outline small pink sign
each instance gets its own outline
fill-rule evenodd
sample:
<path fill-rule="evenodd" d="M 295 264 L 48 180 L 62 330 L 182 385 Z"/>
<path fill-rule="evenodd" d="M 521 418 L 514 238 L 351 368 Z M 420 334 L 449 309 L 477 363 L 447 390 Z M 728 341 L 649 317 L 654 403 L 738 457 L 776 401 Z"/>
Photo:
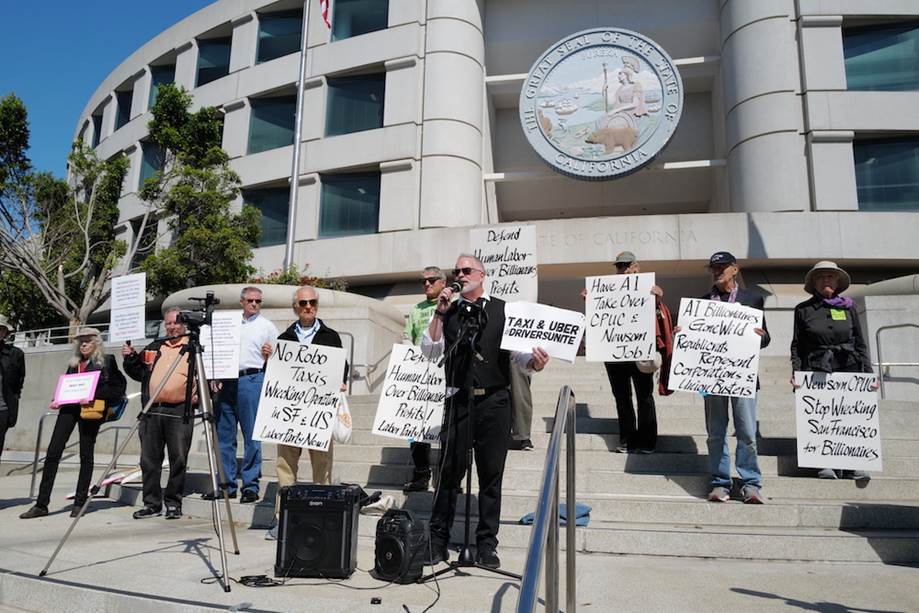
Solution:
<path fill-rule="evenodd" d="M 94 399 L 96 388 L 100 377 L 101 371 L 91 371 L 82 373 L 65 374 L 60 376 L 57 385 L 54 396 L 54 404 L 57 406 L 72 404 L 80 404 L 89 402 Z"/>

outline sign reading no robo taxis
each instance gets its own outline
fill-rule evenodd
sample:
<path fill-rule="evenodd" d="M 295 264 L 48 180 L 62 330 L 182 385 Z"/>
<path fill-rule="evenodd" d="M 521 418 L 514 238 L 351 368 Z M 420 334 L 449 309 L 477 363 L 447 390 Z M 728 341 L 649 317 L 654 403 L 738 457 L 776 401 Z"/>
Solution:
<path fill-rule="evenodd" d="M 668 143 L 677 127 L 683 107 L 683 84 L 672 59 L 658 44 L 641 34 L 619 28 L 598 28 L 578 32 L 556 43 L 537 60 L 529 72 L 520 94 L 519 111 L 523 130 L 531 145 L 544 161 L 560 173 L 579 179 L 596 180 L 613 179 L 635 171 L 651 162 Z"/>

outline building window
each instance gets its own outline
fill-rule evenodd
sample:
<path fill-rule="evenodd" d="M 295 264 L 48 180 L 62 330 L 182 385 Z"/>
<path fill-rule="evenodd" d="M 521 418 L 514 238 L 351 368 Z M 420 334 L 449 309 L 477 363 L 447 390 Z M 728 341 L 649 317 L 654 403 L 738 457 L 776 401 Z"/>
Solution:
<path fill-rule="evenodd" d="M 855 168 L 859 210 L 870 211 L 919 211 L 919 137 L 892 139 L 860 141 L 854 143 Z"/>
<path fill-rule="evenodd" d="M 124 91 L 116 91 L 115 94 L 117 104 L 115 129 L 118 130 L 129 122 L 131 117 L 132 109 L 133 89 Z"/>
<path fill-rule="evenodd" d="M 159 85 L 173 83 L 175 79 L 175 64 L 170 65 L 156 66 L 150 66 L 151 80 L 148 104 L 148 109 L 154 106 L 157 98 L 158 90 Z"/>
<path fill-rule="evenodd" d="M 322 176 L 322 183 L 320 214 L 319 237 L 323 238 L 374 233 L 378 231 L 379 204 L 380 198 L 380 172 Z"/>
<path fill-rule="evenodd" d="M 287 235 L 289 207 L 289 191 L 287 187 L 249 190 L 243 190 L 243 202 L 256 208 L 261 212 L 260 226 L 261 230 L 258 246 L 262 247 L 285 244 Z"/>
<path fill-rule="evenodd" d="M 327 79 L 328 89 L 326 136 L 333 136 L 383 127 L 383 111 L 385 88 L 385 74 L 375 74 Z"/>
<path fill-rule="evenodd" d="M 130 263 L 130 270 L 136 270 L 147 257 L 155 252 L 158 229 L 158 223 L 155 215 L 149 215 L 142 236 L 140 233 L 140 229 L 143 218 L 139 217 L 131 220 L 131 225 L 135 242 L 136 248 Z"/>
<path fill-rule="evenodd" d="M 154 176 L 155 173 L 163 169 L 165 161 L 165 152 L 162 147 L 154 143 L 148 142 L 141 143 L 142 154 L 140 174 L 138 185 L 138 189 L 143 189 L 146 180 Z"/>
<path fill-rule="evenodd" d="M 251 108 L 248 145 L 249 154 L 292 145 L 294 141 L 296 102 L 296 96 L 279 96 L 266 98 L 255 98 L 250 100 Z"/>
<path fill-rule="evenodd" d="M 101 136 L 103 115 L 101 110 L 92 115 L 91 119 L 93 127 L 93 131 L 91 145 L 93 149 L 98 146 L 101 140 Z"/>
<path fill-rule="evenodd" d="M 389 0 L 335 0 L 332 18 L 332 41 L 341 40 L 367 33 L 388 28 Z"/>
<path fill-rule="evenodd" d="M 198 40 L 198 61 L 196 86 L 201 86 L 230 74 L 229 70 L 231 46 L 231 37 L 224 38 L 206 39 Z"/>
<path fill-rule="evenodd" d="M 843 34 L 847 86 L 849 90 L 870 91 L 898 91 L 919 90 L 919 21 L 908 24 L 896 24 L 846 29 Z"/>
<path fill-rule="evenodd" d="M 302 30 L 302 11 L 284 11 L 284 12 L 260 14 L 257 48 L 257 63 L 263 63 L 299 51 L 300 47 Z"/>

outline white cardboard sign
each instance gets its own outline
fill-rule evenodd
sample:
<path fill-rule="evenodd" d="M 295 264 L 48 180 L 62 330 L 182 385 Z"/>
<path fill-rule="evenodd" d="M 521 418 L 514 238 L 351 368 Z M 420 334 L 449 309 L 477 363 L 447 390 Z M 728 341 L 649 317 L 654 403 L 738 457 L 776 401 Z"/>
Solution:
<path fill-rule="evenodd" d="M 702 299 L 682 298 L 680 303 L 678 324 L 683 329 L 674 336 L 674 346 L 669 383 L 670 389 L 677 391 L 699 393 L 710 395 L 749 398 L 755 397 L 761 337 L 754 332 L 754 328 L 762 328 L 763 311 L 739 304 Z"/>
<path fill-rule="evenodd" d="M 591 277 L 586 277 L 586 320 L 587 324 L 586 341 L 586 360 L 594 362 L 624 362 L 653 359 L 656 349 L 655 296 L 650 292 L 655 283 L 655 273 L 639 273 Z"/>
<path fill-rule="evenodd" d="M 203 351 L 202 357 L 204 364 L 205 374 L 208 379 L 237 379 L 239 372 L 240 342 L 242 310 L 223 310 L 212 312 L 212 326 L 202 325 L 200 332 L 200 338 Z"/>
<path fill-rule="evenodd" d="M 803 467 L 882 471 L 882 461 L 877 392 L 874 388 L 877 376 L 872 373 L 836 373 L 794 372 L 796 386 L 795 396 L 798 466 Z"/>
<path fill-rule="evenodd" d="M 289 341 L 278 341 L 267 364 L 254 430 L 253 438 L 262 441 L 324 451 L 328 451 L 340 394 L 341 376 L 345 366 L 346 354 L 344 349 L 313 344 L 305 345 Z"/>
<path fill-rule="evenodd" d="M 373 434 L 406 440 L 431 443 L 437 441 L 441 430 L 446 390 L 444 368 L 438 366 L 436 361 L 429 360 L 418 347 L 394 343 L 372 430 Z"/>
<path fill-rule="evenodd" d="M 541 347 L 551 356 L 573 364 L 585 329 L 585 319 L 582 313 L 524 301 L 505 305 L 505 323 L 500 349 L 529 353 L 536 347 Z"/>
<path fill-rule="evenodd" d="M 538 282 L 537 275 L 537 241 L 535 225 L 502 225 L 486 228 L 477 228 L 470 231 L 472 253 L 482 261 L 486 270 L 485 288 L 486 292 L 507 302 L 523 301 L 536 302 Z"/>

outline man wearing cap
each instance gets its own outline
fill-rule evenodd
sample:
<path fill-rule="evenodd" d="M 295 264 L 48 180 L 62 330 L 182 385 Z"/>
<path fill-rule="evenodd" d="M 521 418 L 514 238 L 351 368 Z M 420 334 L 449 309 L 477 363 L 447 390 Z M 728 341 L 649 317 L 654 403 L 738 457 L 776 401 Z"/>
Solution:
<path fill-rule="evenodd" d="M 11 335 L 14 330 L 8 319 L 0 314 L 0 393 L 0 436 L 0 454 L 2 454 L 7 430 L 12 428 L 17 424 L 19 401 L 25 377 L 25 370 L 24 355 L 22 350 L 12 345 L 11 340 Z"/>
<path fill-rule="evenodd" d="M 741 497 L 745 504 L 763 504 L 761 494 L 762 474 L 758 464 L 756 435 L 757 429 L 756 398 L 747 398 L 705 395 L 704 402 L 712 489 L 708 497 L 709 502 L 725 502 L 729 500 L 732 483 L 729 447 L 727 442 L 728 406 L 731 405 L 737 442 L 735 463 L 741 482 Z M 737 278 L 740 269 L 735 257 L 729 252 L 722 251 L 712 254 L 708 265 L 712 278 L 712 288 L 702 299 L 742 304 L 763 311 L 765 306 L 763 297 L 739 286 Z M 754 328 L 754 332 L 761 337 L 761 348 L 768 346 L 770 339 L 764 316 L 762 328 Z"/>

